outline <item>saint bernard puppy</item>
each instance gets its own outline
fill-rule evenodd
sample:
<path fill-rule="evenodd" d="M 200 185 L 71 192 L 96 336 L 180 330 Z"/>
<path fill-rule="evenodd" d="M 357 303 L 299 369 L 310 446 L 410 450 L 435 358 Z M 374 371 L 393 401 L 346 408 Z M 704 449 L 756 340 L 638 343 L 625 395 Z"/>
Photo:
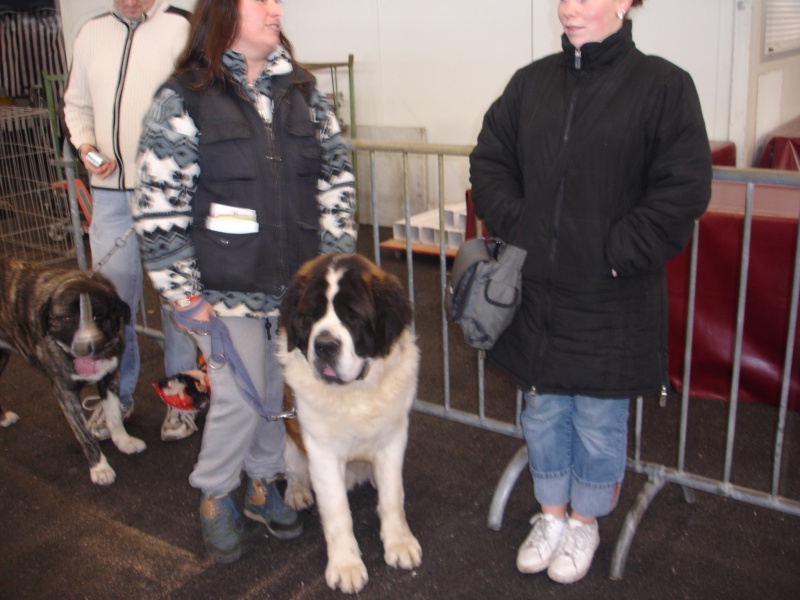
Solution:
<path fill-rule="evenodd" d="M 143 441 L 128 435 L 123 426 L 119 402 L 119 365 L 124 347 L 124 328 L 131 318 L 130 309 L 119 297 L 111 283 L 100 275 L 72 269 L 61 269 L 0 257 L 0 375 L 5 370 L 12 350 L 18 352 L 51 379 L 55 395 L 65 416 L 89 463 L 91 481 L 98 485 L 108 485 L 114 482 L 116 476 L 86 424 L 79 396 L 80 391 L 87 382 L 96 384 L 101 398 L 111 438 L 118 449 L 127 454 L 142 452 L 146 446 Z M 0 407 L 0 425 L 7 427 L 17 421 L 17 415 Z"/>
<path fill-rule="evenodd" d="M 385 562 L 391 566 L 411 569 L 421 564 L 421 547 L 410 530 L 405 517 L 402 474 L 410 409 L 416 395 L 420 351 L 411 330 L 412 308 L 399 280 L 358 255 L 326 254 L 306 263 L 297 272 L 281 306 L 277 355 L 284 368 L 285 381 L 294 394 L 301 440 L 293 435 L 293 421 L 287 421 L 288 434 L 286 457 L 286 502 L 297 510 L 311 505 L 313 487 L 327 545 L 328 562 L 325 573 L 327 585 L 349 593 L 359 592 L 369 580 L 354 533 L 346 490 L 368 479 L 376 486 Z"/>

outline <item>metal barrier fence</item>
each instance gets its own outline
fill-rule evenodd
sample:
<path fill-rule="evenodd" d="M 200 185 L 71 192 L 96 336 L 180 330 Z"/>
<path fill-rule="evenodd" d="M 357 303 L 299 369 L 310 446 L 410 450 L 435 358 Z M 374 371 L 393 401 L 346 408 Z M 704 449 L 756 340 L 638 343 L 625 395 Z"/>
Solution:
<path fill-rule="evenodd" d="M 698 224 L 692 237 L 686 342 L 684 349 L 684 382 L 681 398 L 681 412 L 678 454 L 675 467 L 645 461 L 641 459 L 642 437 L 643 399 L 636 399 L 634 456 L 628 459 L 628 469 L 647 476 L 648 480 L 627 515 L 612 558 L 610 577 L 621 579 L 629 549 L 641 518 L 654 498 L 667 482 L 676 483 L 683 487 L 686 500 L 691 501 L 694 490 L 717 494 L 729 498 L 800 517 L 800 500 L 779 495 L 789 396 L 798 316 L 798 295 L 800 291 L 800 226 L 796 233 L 791 289 L 779 407 L 776 416 L 776 429 L 772 468 L 771 489 L 767 492 L 732 483 L 731 478 L 736 429 L 736 419 L 739 402 L 739 381 L 742 368 L 744 320 L 747 298 L 747 282 L 750 263 L 755 191 L 756 185 L 788 186 L 800 192 L 800 173 L 759 169 L 737 169 L 720 167 L 714 169 L 714 180 L 746 184 L 742 236 L 733 365 L 730 391 L 723 474 L 719 480 L 686 471 L 685 461 L 686 457 L 689 398 L 693 343 L 695 301 L 697 296 Z"/>
<path fill-rule="evenodd" d="M 646 461 L 642 458 L 644 398 L 637 398 L 634 406 L 633 455 L 628 458 L 627 467 L 629 471 L 647 476 L 647 480 L 628 513 L 617 541 L 612 561 L 610 577 L 621 579 L 632 540 L 642 517 L 656 495 L 668 482 L 681 485 L 687 502 L 692 501 L 693 491 L 707 492 L 800 517 L 800 500 L 780 495 L 782 465 L 800 293 L 800 227 L 797 232 L 793 262 L 789 324 L 787 329 L 780 401 L 775 417 L 776 434 L 771 467 L 772 475 L 771 490 L 765 491 L 731 483 L 738 403 L 738 385 L 742 362 L 743 332 L 755 185 L 788 186 L 800 192 L 800 174 L 782 171 L 747 169 L 714 168 L 714 180 L 746 183 L 743 213 L 742 246 L 733 369 L 729 402 L 723 475 L 717 478 L 690 472 L 686 467 L 688 415 L 695 300 L 698 288 L 697 275 L 698 228 L 696 224 L 691 246 L 688 297 L 687 332 L 684 352 L 686 368 L 682 387 L 677 460 L 673 467 L 663 462 Z M 445 303 L 448 269 L 444 234 L 439 236 L 439 252 L 440 332 L 424 331 L 416 333 L 421 341 L 440 334 L 442 353 L 442 402 L 434 402 L 419 397 L 413 406 L 416 411 L 486 430 L 521 438 L 520 414 L 522 409 L 522 394 L 518 389 L 505 400 L 496 397 L 494 384 L 487 386 L 486 367 L 483 352 L 474 351 L 477 398 L 459 402 L 458 408 L 453 401 L 450 368 L 451 341 Z M 445 202 L 444 161 L 446 157 L 467 157 L 473 146 L 385 142 L 353 139 L 350 143 L 353 150 L 369 155 L 372 197 L 373 255 L 376 263 L 381 264 L 378 194 L 379 185 L 375 165 L 375 154 L 386 152 L 402 154 L 404 169 L 403 203 L 406 229 L 411 225 L 410 203 L 409 158 L 413 154 L 435 157 L 438 163 L 438 187 L 439 231 L 445 231 Z M 500 530 L 507 501 L 519 477 L 527 465 L 527 454 L 524 444 L 510 461 L 499 479 L 488 514 L 488 527 Z M 72 157 L 65 146 L 64 161 L 59 165 L 65 168 L 73 224 L 79 226 Z M 415 299 L 414 255 L 411 238 L 407 236 L 405 249 L 408 294 Z M 513 416 L 509 410 L 508 419 L 489 416 L 487 412 L 487 390 L 491 392 L 494 401 L 513 404 Z M 146 321 L 139 328 L 140 333 L 161 339 L 161 332 L 147 328 Z M 85 268 L 84 250 L 79 246 L 77 254 L 81 268 Z M 464 404 L 471 405 L 475 410 L 463 409 Z M 142 306 L 142 319 L 147 313 Z M 80 245 L 80 236 L 74 236 Z"/>
<path fill-rule="evenodd" d="M 66 196 L 61 189 L 53 185 L 59 177 L 52 161 L 56 154 L 52 146 L 52 137 L 48 112 L 44 109 L 3 105 L 0 109 L 0 244 L 3 254 L 21 259 L 45 263 L 59 262 L 74 257 L 73 241 L 71 233 L 69 207 Z"/>
<path fill-rule="evenodd" d="M 780 402 L 775 419 L 776 436 L 772 461 L 772 483 L 769 492 L 731 483 L 731 474 L 739 399 L 737 390 L 742 363 L 743 330 L 753 213 L 754 191 L 756 185 L 790 186 L 800 192 L 800 174 L 782 171 L 747 169 L 714 168 L 714 178 L 718 181 L 746 183 L 743 211 L 742 247 L 733 368 L 723 474 L 719 479 L 689 472 L 686 468 L 688 414 L 695 300 L 698 288 L 697 273 L 698 223 L 692 240 L 689 273 L 688 307 L 684 381 L 682 388 L 677 462 L 674 466 L 642 460 L 644 398 L 638 397 L 635 403 L 633 435 L 633 456 L 628 457 L 628 471 L 646 475 L 648 479 L 627 515 L 613 554 L 610 577 L 621 579 L 631 543 L 643 515 L 658 492 L 669 482 L 682 486 L 686 501 L 691 501 L 695 490 L 711 493 L 800 517 L 800 500 L 779 495 L 781 473 L 795 340 L 800 282 L 800 227 L 798 231 L 793 262 L 789 324 L 787 331 Z M 474 412 L 452 407 L 451 394 L 448 324 L 445 307 L 445 293 L 447 282 L 447 263 L 444 235 L 439 235 L 439 255 L 441 306 L 441 338 L 443 357 L 443 379 L 442 402 L 437 403 L 418 398 L 414 406 L 415 410 L 479 428 L 521 438 L 520 414 L 522 407 L 522 393 L 516 392 L 514 419 L 503 420 L 487 417 L 484 355 L 477 351 L 478 396 Z M 465 157 L 472 151 L 472 146 L 390 143 L 353 139 L 351 143 L 353 150 L 369 154 L 372 197 L 373 241 L 375 261 L 380 264 L 377 191 L 379 184 L 375 169 L 375 154 L 382 152 L 401 153 L 405 167 L 403 199 L 406 229 L 411 225 L 408 158 L 413 154 L 436 156 L 438 160 L 438 199 L 440 233 L 445 230 L 443 159 L 447 156 Z M 489 511 L 488 527 L 500 530 L 504 510 L 512 490 L 528 462 L 524 444 L 511 460 L 499 480 Z M 411 237 L 406 235 L 406 261 L 409 296 L 414 299 L 414 264 Z M 417 334 L 421 339 L 435 333 L 424 331 Z"/>

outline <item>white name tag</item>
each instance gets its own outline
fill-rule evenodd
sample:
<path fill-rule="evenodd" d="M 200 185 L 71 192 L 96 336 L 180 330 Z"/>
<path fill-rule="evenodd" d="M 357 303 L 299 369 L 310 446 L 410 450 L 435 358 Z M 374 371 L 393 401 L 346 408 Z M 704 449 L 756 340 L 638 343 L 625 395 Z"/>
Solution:
<path fill-rule="evenodd" d="M 210 230 L 225 233 L 238 234 L 255 233 L 259 231 L 259 226 L 257 219 L 256 211 L 251 209 L 229 206 L 217 203 L 212 203 L 210 207 L 209 215 L 206 220 L 206 228 Z"/>

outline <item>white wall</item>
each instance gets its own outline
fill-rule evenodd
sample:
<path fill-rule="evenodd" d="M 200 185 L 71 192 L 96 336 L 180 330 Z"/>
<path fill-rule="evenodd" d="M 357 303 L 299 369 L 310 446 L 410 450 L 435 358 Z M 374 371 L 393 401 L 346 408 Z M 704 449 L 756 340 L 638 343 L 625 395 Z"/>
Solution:
<path fill-rule="evenodd" d="M 284 30 L 294 45 L 298 59 L 304 62 L 339 62 L 354 54 L 357 119 L 358 124 L 387 128 L 424 128 L 429 143 L 474 144 L 485 110 L 500 93 L 515 70 L 540 57 L 559 50 L 561 30 L 556 16 L 557 0 L 396 0 L 304 0 L 284 3 Z M 631 11 L 636 45 L 646 53 L 660 55 L 687 70 L 693 77 L 699 93 L 710 139 L 736 142 L 740 166 L 750 166 L 764 134 L 775 125 L 800 114 L 800 56 L 762 62 L 760 48 L 761 0 L 647 0 L 644 6 Z M 110 5 L 110 0 L 60 0 L 69 49 L 71 28 L 91 13 L 97 14 Z M 446 165 L 447 201 L 458 201 L 468 184 L 466 162 Z M 175 4 L 191 10 L 195 0 L 175 0 Z"/>
<path fill-rule="evenodd" d="M 761 60 L 760 52 L 764 45 L 762 22 L 764 18 L 764 10 L 761 2 L 754 2 L 751 9 L 753 25 L 751 39 L 754 52 L 757 56 L 752 65 L 752 74 L 748 81 L 748 125 L 745 129 L 747 147 L 753 151 L 753 162 L 757 159 L 758 154 L 772 129 L 800 115 L 800 55 L 771 57 Z"/>
<path fill-rule="evenodd" d="M 474 144 L 483 113 L 517 68 L 559 49 L 561 30 L 556 16 L 557 0 L 499 0 L 493 4 L 476 0 L 307 0 L 285 4 L 284 26 L 302 61 L 344 60 L 349 53 L 355 54 L 358 122 L 367 124 L 426 128 L 429 142 Z M 763 0 L 647 0 L 644 6 L 631 11 L 636 44 L 643 52 L 660 55 L 690 72 L 698 89 L 710 139 L 736 142 L 740 166 L 751 166 L 766 132 L 800 114 L 800 56 L 765 61 L 760 57 Z"/>
<path fill-rule="evenodd" d="M 475 144 L 485 110 L 501 92 L 515 70 L 544 55 L 559 51 L 561 30 L 557 17 L 557 0 L 499 0 L 493 4 L 478 0 L 308 0 L 285 4 L 284 30 L 294 44 L 298 58 L 305 61 L 344 60 L 350 52 L 355 56 L 356 103 L 358 124 L 425 128 L 429 143 Z M 690 71 L 696 83 L 711 139 L 730 139 L 729 122 L 731 86 L 734 3 L 729 0 L 647 0 L 646 5 L 631 12 L 637 46 L 645 52 L 660 55 Z M 465 159 L 459 164 L 447 164 L 445 183 L 448 202 L 458 201 L 468 185 L 468 167 Z M 431 197 L 435 197 L 435 179 L 430 177 Z"/>

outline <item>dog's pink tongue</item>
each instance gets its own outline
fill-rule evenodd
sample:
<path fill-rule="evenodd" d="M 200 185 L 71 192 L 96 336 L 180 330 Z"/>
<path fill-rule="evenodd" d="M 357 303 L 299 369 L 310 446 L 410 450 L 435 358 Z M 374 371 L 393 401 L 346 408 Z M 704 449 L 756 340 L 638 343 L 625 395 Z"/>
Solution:
<path fill-rule="evenodd" d="M 95 374 L 96 370 L 97 362 L 95 358 L 74 358 L 74 367 L 76 374 L 84 376 L 91 375 Z"/>
<path fill-rule="evenodd" d="M 338 377 L 336 373 L 330 366 L 326 366 L 323 370 L 323 375 L 327 377 L 331 377 L 333 378 Z"/>

